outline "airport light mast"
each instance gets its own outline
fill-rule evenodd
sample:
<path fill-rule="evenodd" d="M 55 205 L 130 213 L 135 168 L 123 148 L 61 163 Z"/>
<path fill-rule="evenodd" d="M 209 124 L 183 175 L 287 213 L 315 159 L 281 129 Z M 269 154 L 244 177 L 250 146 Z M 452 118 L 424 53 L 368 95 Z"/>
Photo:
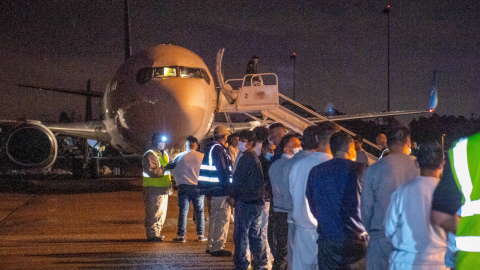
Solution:
<path fill-rule="evenodd" d="M 387 9 L 386 7 L 383 11 L 383 13 L 387 15 L 387 112 L 391 111 L 390 110 L 390 20 L 389 16 L 390 12 L 390 5 L 387 5 Z"/>
<path fill-rule="evenodd" d="M 130 23 L 128 7 L 128 0 L 125 0 L 124 3 L 124 21 L 125 41 L 125 60 L 127 60 L 131 55 L 131 51 L 130 32 Z"/>

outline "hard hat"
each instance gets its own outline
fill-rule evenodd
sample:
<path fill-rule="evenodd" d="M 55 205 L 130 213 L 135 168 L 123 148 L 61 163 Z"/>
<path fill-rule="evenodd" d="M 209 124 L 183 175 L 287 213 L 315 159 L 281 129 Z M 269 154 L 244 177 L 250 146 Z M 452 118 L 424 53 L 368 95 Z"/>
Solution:
<path fill-rule="evenodd" d="M 218 125 L 220 126 L 216 126 L 214 130 L 214 136 L 219 136 L 229 134 L 227 127 L 222 125 Z"/>

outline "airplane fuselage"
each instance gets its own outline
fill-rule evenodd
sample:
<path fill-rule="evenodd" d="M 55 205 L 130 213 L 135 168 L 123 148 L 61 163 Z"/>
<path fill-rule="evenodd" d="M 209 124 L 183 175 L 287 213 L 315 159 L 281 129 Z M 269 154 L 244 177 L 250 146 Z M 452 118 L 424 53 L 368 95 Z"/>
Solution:
<path fill-rule="evenodd" d="M 148 149 L 152 135 L 158 132 L 167 138 L 167 148 L 182 148 L 186 139 L 190 134 L 201 140 L 211 127 L 217 96 L 212 76 L 202 59 L 194 53 L 182 47 L 171 45 L 158 45 L 137 54 L 128 59 L 117 71 L 105 92 L 102 104 L 105 124 L 108 132 L 112 138 L 111 144 L 115 147 L 129 151 L 141 151 Z"/>

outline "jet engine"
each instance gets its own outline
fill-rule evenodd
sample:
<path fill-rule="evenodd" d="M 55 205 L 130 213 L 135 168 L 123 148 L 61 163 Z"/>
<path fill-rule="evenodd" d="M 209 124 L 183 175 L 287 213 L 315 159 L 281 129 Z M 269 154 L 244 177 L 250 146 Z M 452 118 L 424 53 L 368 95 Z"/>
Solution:
<path fill-rule="evenodd" d="M 20 125 L 12 129 L 6 137 L 5 144 L 5 152 L 12 163 L 18 167 L 29 168 L 44 168 L 52 165 L 56 161 L 58 147 L 56 138 L 50 129 L 38 122 L 31 121 Z"/>

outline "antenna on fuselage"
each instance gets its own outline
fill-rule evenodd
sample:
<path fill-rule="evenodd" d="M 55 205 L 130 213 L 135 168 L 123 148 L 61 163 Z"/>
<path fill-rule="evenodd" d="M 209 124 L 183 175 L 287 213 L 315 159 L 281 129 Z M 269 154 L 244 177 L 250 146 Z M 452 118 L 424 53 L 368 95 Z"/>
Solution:
<path fill-rule="evenodd" d="M 125 0 L 124 3 L 124 20 L 125 40 L 125 60 L 127 60 L 131 55 L 130 28 L 130 23 L 128 7 L 128 0 Z"/>

